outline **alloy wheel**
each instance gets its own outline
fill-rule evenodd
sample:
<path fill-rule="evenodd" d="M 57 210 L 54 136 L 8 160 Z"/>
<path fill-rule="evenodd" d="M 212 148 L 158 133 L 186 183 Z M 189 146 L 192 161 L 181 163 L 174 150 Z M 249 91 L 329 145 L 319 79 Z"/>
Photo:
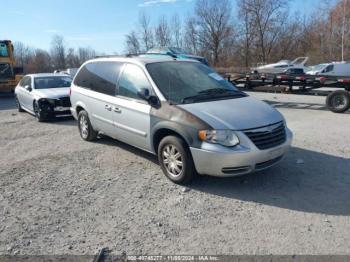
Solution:
<path fill-rule="evenodd" d="M 168 174 L 172 176 L 173 177 L 180 177 L 183 172 L 183 160 L 182 156 L 180 152 L 174 145 L 170 144 L 165 146 L 162 153 L 162 157 L 164 165 Z"/>
<path fill-rule="evenodd" d="M 89 129 L 88 124 L 88 122 L 86 116 L 82 115 L 80 118 L 80 122 L 79 120 L 81 134 L 84 139 L 88 139 L 87 138 L 89 134 L 88 127 Z"/>

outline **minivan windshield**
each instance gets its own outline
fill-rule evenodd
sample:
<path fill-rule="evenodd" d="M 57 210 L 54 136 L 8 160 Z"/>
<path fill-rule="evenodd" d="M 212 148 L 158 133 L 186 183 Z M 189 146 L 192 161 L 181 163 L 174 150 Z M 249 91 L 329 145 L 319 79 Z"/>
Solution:
<path fill-rule="evenodd" d="M 177 104 L 182 103 L 192 103 L 213 100 L 228 99 L 246 96 L 243 92 L 238 91 L 236 87 L 222 77 L 209 67 L 201 63 L 178 61 L 174 61 L 170 62 L 161 62 L 151 63 L 146 65 L 147 69 L 155 83 L 167 100 Z"/>
<path fill-rule="evenodd" d="M 42 89 L 57 88 L 70 87 L 71 85 L 72 80 L 70 77 L 66 76 L 52 76 L 48 77 L 35 77 L 34 80 L 34 85 L 35 89 Z"/>

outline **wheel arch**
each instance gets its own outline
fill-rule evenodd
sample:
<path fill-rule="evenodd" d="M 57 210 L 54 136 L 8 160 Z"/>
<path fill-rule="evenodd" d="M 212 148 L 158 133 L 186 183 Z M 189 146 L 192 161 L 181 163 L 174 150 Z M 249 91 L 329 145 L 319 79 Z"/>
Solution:
<path fill-rule="evenodd" d="M 177 128 L 173 126 L 160 125 L 155 129 L 154 130 L 152 134 L 152 139 L 151 143 L 153 151 L 157 154 L 158 148 L 158 147 L 162 139 L 167 136 L 172 135 L 176 136 L 184 140 L 188 147 L 192 145 L 193 141 L 192 137 L 185 130 L 181 130 L 181 128 Z"/>

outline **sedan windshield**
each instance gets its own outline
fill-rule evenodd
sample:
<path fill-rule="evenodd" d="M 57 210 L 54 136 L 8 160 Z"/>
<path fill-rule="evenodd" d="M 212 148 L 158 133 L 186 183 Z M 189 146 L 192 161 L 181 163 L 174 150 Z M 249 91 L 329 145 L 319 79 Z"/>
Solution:
<path fill-rule="evenodd" d="M 72 79 L 66 76 L 50 76 L 48 77 L 35 77 L 34 79 L 34 83 L 35 89 L 44 89 L 57 88 L 70 87 L 71 85 Z"/>
<path fill-rule="evenodd" d="M 228 99 L 230 98 L 246 96 L 243 92 L 238 91 L 237 88 L 223 78 L 209 67 L 201 63 L 189 62 L 182 62 L 178 61 L 176 62 L 163 62 L 153 63 L 146 65 L 147 69 L 155 83 L 167 100 L 176 103 L 191 103 L 211 100 Z"/>

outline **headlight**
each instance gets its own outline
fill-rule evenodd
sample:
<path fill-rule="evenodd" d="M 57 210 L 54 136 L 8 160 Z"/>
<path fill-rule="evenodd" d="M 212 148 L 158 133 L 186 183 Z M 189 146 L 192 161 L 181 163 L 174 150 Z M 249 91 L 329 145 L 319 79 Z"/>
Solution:
<path fill-rule="evenodd" d="M 239 143 L 239 139 L 235 132 L 231 130 L 202 130 L 198 132 L 198 133 L 200 140 L 215 144 L 219 144 L 230 147 L 235 146 Z"/>

